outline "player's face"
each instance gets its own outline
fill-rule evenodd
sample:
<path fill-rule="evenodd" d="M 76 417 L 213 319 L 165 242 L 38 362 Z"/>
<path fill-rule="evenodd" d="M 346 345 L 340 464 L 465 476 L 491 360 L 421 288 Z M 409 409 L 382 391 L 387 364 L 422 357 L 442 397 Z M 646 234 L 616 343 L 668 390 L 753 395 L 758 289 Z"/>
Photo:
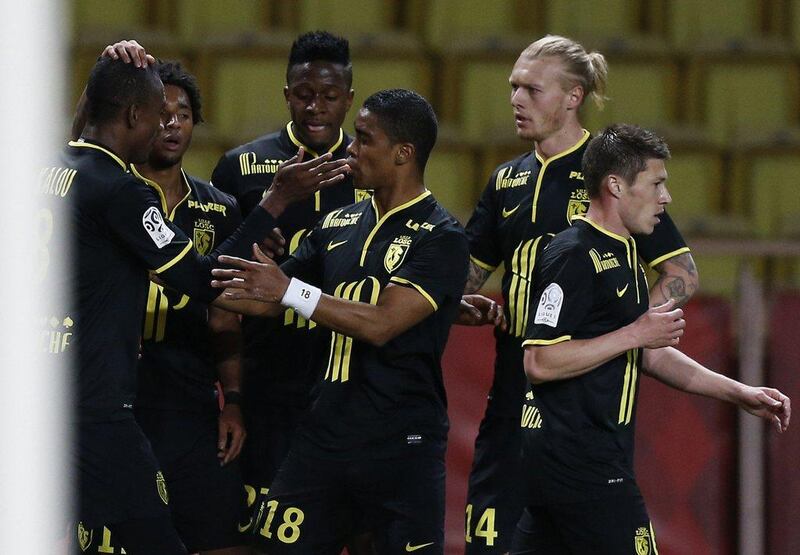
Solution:
<path fill-rule="evenodd" d="M 165 85 L 165 92 L 166 102 L 162 113 L 163 129 L 156 139 L 148 161 L 153 168 L 166 168 L 180 163 L 191 142 L 194 122 L 189 97 L 184 89 L 175 85 Z"/>
<path fill-rule="evenodd" d="M 338 140 L 341 126 L 352 103 L 353 91 L 348 85 L 347 72 L 344 66 L 327 62 L 310 62 L 292 67 L 288 75 L 288 84 L 283 90 L 293 123 L 293 131 L 301 142 L 319 153 L 326 151 Z"/>
<path fill-rule="evenodd" d="M 629 185 L 623 182 L 620 199 L 620 213 L 624 225 L 631 233 L 648 235 L 653 232 L 654 228 L 660 221 L 660 215 L 664 213 L 666 207 L 672 200 L 666 186 L 667 175 L 664 160 L 656 159 L 649 159 L 645 169 L 638 173 L 633 184 Z"/>
<path fill-rule="evenodd" d="M 163 128 L 161 116 L 165 101 L 163 85 L 159 81 L 157 89 L 148 101 L 137 107 L 137 118 L 132 132 L 133 142 L 130 154 L 130 162 L 142 164 L 146 162 L 156 140 Z"/>
<path fill-rule="evenodd" d="M 514 114 L 517 135 L 522 139 L 541 142 L 558 133 L 566 125 L 572 95 L 572 91 L 564 91 L 562 87 L 563 65 L 558 59 L 551 57 L 535 59 L 520 57 L 515 64 L 509 79 L 511 86 L 511 103 Z"/>
<path fill-rule="evenodd" d="M 390 139 L 379 125 L 378 117 L 362 107 L 354 123 L 355 137 L 347 150 L 349 156 L 346 163 L 350 166 L 355 186 L 362 188 L 378 189 L 393 181 L 394 162 L 398 145 L 393 145 Z"/>

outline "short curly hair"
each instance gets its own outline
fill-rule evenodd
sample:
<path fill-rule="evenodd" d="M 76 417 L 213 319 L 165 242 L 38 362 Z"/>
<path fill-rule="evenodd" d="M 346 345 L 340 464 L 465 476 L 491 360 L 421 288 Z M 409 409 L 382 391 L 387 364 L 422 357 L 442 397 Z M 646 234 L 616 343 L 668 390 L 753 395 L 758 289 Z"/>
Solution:
<path fill-rule="evenodd" d="M 163 61 L 159 60 L 158 65 L 158 73 L 160 78 L 164 85 L 172 85 L 182 88 L 186 93 L 189 98 L 192 112 L 193 124 L 203 123 L 201 93 L 196 78 L 184 68 L 180 62 L 172 60 L 167 60 Z"/>

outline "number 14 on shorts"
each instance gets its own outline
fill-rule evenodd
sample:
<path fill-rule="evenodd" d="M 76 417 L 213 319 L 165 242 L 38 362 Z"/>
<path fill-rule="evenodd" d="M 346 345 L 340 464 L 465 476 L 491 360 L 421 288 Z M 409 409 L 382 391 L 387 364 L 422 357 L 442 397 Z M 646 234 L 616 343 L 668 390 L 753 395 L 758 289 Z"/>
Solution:
<path fill-rule="evenodd" d="M 487 546 L 493 546 L 498 534 L 495 530 L 495 508 L 491 507 L 486 508 L 477 520 L 473 533 L 472 525 L 473 517 L 473 505 L 468 503 L 466 507 L 465 538 L 466 543 L 472 543 L 474 539 L 483 538 Z"/>

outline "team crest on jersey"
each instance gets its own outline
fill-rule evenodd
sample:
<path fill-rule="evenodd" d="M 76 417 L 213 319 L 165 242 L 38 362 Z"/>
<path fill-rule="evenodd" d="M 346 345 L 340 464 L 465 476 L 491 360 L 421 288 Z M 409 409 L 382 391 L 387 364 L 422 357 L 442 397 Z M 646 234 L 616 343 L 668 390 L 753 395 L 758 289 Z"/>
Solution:
<path fill-rule="evenodd" d="M 142 217 L 142 224 L 145 230 L 159 249 L 170 243 L 170 241 L 174 238 L 175 234 L 165 223 L 161 213 L 158 208 L 151 206 L 144 213 Z"/>
<path fill-rule="evenodd" d="M 645 527 L 640 527 L 636 530 L 634 539 L 636 554 L 639 555 L 650 555 L 651 551 L 651 539 L 649 530 Z"/>
<path fill-rule="evenodd" d="M 589 200 L 587 191 L 584 189 L 577 189 L 571 193 L 569 202 L 568 202 L 566 215 L 568 223 L 571 225 L 573 219 L 577 216 L 583 215 L 588 211 L 589 205 Z"/>
<path fill-rule="evenodd" d="M 391 273 L 397 269 L 402 264 L 412 240 L 410 236 L 406 235 L 402 235 L 395 238 L 389 246 L 384 259 L 384 266 L 387 272 Z"/>
<path fill-rule="evenodd" d="M 157 471 L 156 476 L 156 484 L 158 493 L 162 501 L 167 505 L 169 500 L 168 495 L 166 484 L 162 471 Z"/>
<path fill-rule="evenodd" d="M 354 189 L 355 195 L 355 203 L 371 198 L 372 196 L 372 190 L 362 189 Z"/>
<path fill-rule="evenodd" d="M 194 224 L 194 229 L 193 240 L 195 248 L 201 255 L 207 255 L 212 249 L 214 244 L 215 232 L 214 225 L 210 220 L 204 219 L 197 219 Z"/>
<path fill-rule="evenodd" d="M 77 538 L 79 547 L 83 553 L 88 549 L 91 544 L 93 540 L 93 529 L 85 529 L 83 522 L 79 521 L 77 525 Z"/>

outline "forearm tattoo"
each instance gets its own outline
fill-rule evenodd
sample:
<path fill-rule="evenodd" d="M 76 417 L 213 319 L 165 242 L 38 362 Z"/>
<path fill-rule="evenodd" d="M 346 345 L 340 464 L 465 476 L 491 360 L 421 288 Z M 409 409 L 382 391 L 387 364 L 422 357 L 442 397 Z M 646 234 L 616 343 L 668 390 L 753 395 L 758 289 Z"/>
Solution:
<path fill-rule="evenodd" d="M 659 293 L 653 296 L 653 304 L 659 304 L 669 299 L 675 299 L 678 306 L 683 306 L 697 290 L 698 284 L 698 275 L 696 266 L 691 253 L 684 253 L 661 263 L 655 269 L 661 274 L 653 287 L 653 293 Z"/>
<path fill-rule="evenodd" d="M 477 292 L 487 280 L 491 274 L 491 272 L 479 266 L 470 260 L 468 279 L 465 287 L 464 294 L 471 294 Z"/>

